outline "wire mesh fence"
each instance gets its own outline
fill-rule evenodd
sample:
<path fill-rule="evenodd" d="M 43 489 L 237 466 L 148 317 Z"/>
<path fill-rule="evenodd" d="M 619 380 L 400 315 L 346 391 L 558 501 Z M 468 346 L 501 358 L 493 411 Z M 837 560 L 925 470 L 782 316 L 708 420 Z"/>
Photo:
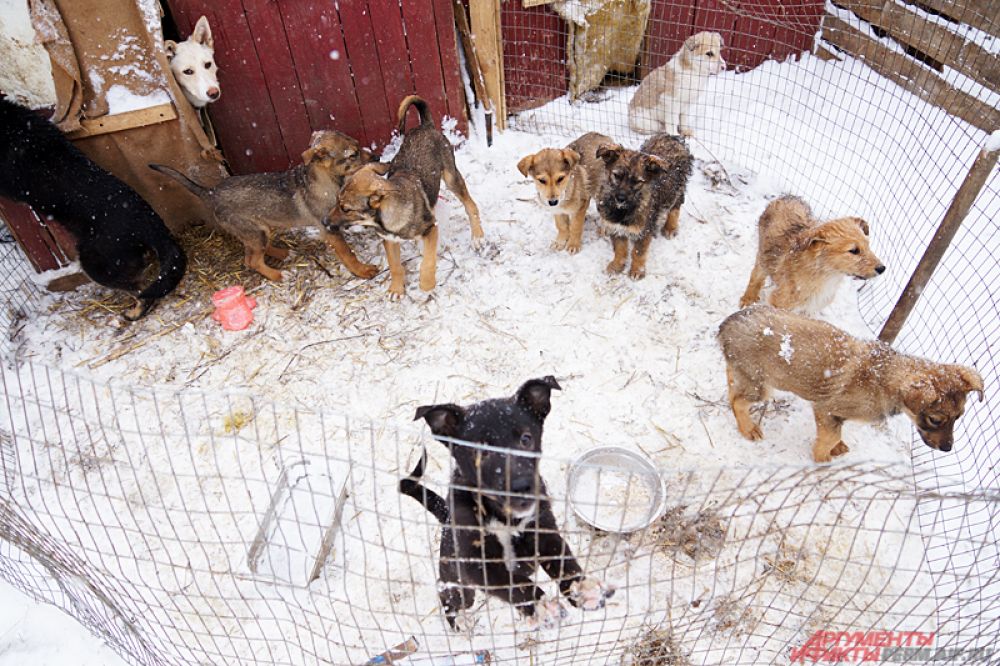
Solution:
<path fill-rule="evenodd" d="M 1000 633 L 1000 565 L 995 403 L 997 368 L 989 350 L 1000 341 L 1000 318 L 994 296 L 1000 276 L 991 248 L 997 236 L 1000 181 L 994 174 L 896 345 L 905 351 L 976 366 L 986 381 L 986 403 L 972 404 L 956 430 L 957 450 L 944 457 L 912 440 L 913 464 L 660 468 L 654 483 L 643 487 L 638 470 L 615 477 L 603 467 L 585 468 L 573 488 L 567 478 L 573 461 L 543 447 L 539 470 L 548 490 L 543 498 L 507 489 L 507 495 L 549 502 L 560 534 L 585 576 L 615 590 L 600 609 L 561 594 L 559 581 L 537 576 L 547 600 L 560 599 L 568 618 L 535 632 L 516 605 L 476 587 L 475 603 L 457 631 L 449 626 L 440 601 L 441 540 L 449 538 L 440 520 L 397 489 L 427 448 L 427 484 L 456 512 L 454 465 L 462 450 L 484 452 L 484 447 L 456 442 L 452 454 L 423 430 L 282 403 L 254 395 L 99 379 L 19 352 L 18 334 L 39 307 L 27 268 L 11 244 L 1 244 L 2 409 L 0 420 L 0 575 L 28 593 L 66 609 L 133 663 L 362 664 L 395 651 L 399 663 L 682 664 L 747 664 L 813 661 L 839 648 L 842 662 L 878 648 L 880 659 L 920 662 L 930 653 L 899 653 L 900 648 L 962 651 L 965 659 L 989 662 Z M 570 100 L 566 62 L 580 26 L 543 9 L 504 3 L 508 95 L 521 100 L 515 130 L 574 137 L 585 131 L 600 130 L 627 144 L 639 141 L 628 129 L 627 102 L 640 75 L 665 62 L 696 26 L 725 31 L 731 60 L 748 69 L 740 81 L 720 76 L 696 103 L 693 150 L 736 171 L 777 172 L 820 211 L 862 214 L 872 221 L 873 244 L 893 271 L 860 291 L 861 312 L 874 331 L 884 319 L 980 145 L 983 133 L 920 101 L 868 69 L 808 59 L 794 67 L 761 60 L 800 51 L 819 10 L 814 2 L 784 8 L 794 21 L 720 7 L 651 5 L 646 37 L 626 67 Z M 652 524 L 623 533 L 591 527 L 599 514 L 613 525 L 662 488 L 661 509 Z M 544 553 L 520 556 L 459 552 L 460 561 L 512 575 L 522 563 L 544 567 Z M 751 21 L 763 22 L 767 49 L 747 37 Z M 507 538 L 485 520 L 479 545 Z"/>

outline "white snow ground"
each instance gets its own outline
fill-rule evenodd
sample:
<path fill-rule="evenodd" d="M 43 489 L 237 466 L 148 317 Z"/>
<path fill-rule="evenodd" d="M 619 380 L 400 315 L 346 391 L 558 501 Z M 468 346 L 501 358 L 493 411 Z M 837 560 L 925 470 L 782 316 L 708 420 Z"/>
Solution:
<path fill-rule="evenodd" d="M 340 631 L 348 645 L 391 644 L 408 632 L 442 637 L 434 592 L 433 527 L 418 506 L 400 503 L 391 482 L 404 472 L 416 437 L 408 424 L 415 406 L 435 401 L 464 402 L 511 393 L 525 378 L 554 373 L 563 383 L 547 425 L 544 468 L 549 490 L 561 497 L 567 461 L 596 444 L 617 444 L 644 451 L 675 476 L 673 505 L 701 497 L 715 483 L 739 496 L 739 485 L 721 468 L 809 464 L 812 421 L 807 405 L 795 399 L 765 416 L 763 442 L 743 442 L 724 406 L 725 380 L 713 330 L 735 308 L 754 258 L 756 219 L 770 198 L 788 191 L 807 197 L 819 215 L 858 214 L 870 219 L 875 252 L 894 252 L 884 241 L 912 220 L 893 216 L 900 192 L 921 191 L 932 224 L 980 144 L 974 132 L 913 139 L 913 124 L 944 115 L 887 83 L 858 62 L 827 63 L 808 57 L 797 63 L 768 63 L 750 73 L 717 76 L 704 98 L 693 151 L 702 160 L 720 159 L 733 184 L 718 184 L 696 167 L 676 240 L 655 240 L 643 282 L 603 274 L 611 249 L 588 222 L 583 251 L 574 257 L 548 250 L 555 226 L 533 200 L 534 188 L 514 168 L 519 158 L 546 145 L 563 145 L 583 131 L 604 131 L 632 146 L 642 141 L 623 132 L 626 89 L 600 103 L 571 106 L 564 99 L 524 115 L 488 149 L 477 134 L 458 149 L 458 163 L 483 214 L 490 247 L 482 256 L 471 251 L 465 214 L 450 196 L 438 206 L 442 229 L 437 288 L 429 298 L 415 288 L 415 261 L 409 262 L 408 298 L 398 305 L 385 299 L 385 275 L 370 283 L 348 279 L 341 270 L 331 281 L 332 298 L 317 290 L 304 308 L 292 309 L 277 295 L 289 285 L 265 284 L 255 291 L 258 318 L 248 331 L 227 334 L 206 316 L 174 329 L 170 304 L 162 304 L 150 319 L 120 332 L 112 314 L 105 325 L 82 331 L 72 315 L 83 295 L 48 296 L 15 340 L 21 357 L 81 370 L 97 381 L 206 390 L 206 421 L 194 421 L 186 437 L 147 440 L 148 450 L 137 452 L 113 446 L 99 452 L 113 467 L 133 469 L 128 479 L 101 473 L 110 488 L 102 501 L 80 506 L 72 489 L 92 477 L 68 455 L 28 461 L 23 490 L 78 521 L 98 521 L 110 511 L 121 517 L 144 487 L 158 488 L 162 515 L 187 519 L 206 546 L 191 562 L 207 571 L 215 561 L 241 561 L 283 454 L 276 444 L 257 452 L 270 435 L 290 427 L 280 416 L 254 413 L 252 403 L 236 401 L 252 418 L 246 432 L 230 436 L 217 396 L 223 391 L 248 391 L 291 406 L 344 413 L 379 424 L 373 462 L 358 471 L 339 560 L 348 571 L 328 573 L 323 593 L 342 614 L 363 580 L 367 592 L 358 623 L 382 622 L 388 633 Z M 809 486 L 762 497 L 790 511 L 808 505 L 812 523 L 778 511 L 794 528 L 777 540 L 760 532 L 746 502 L 723 502 L 732 538 L 745 538 L 738 551 L 723 551 L 712 565 L 698 566 L 659 554 L 631 559 L 621 544 L 593 538 L 578 526 L 571 543 L 623 590 L 603 615 L 572 613 L 556 641 L 541 650 L 564 658 L 573 643 L 608 648 L 607 638 L 634 635 L 643 620 L 662 620 L 665 605 L 674 622 L 702 628 L 691 644 L 707 663 L 733 663 L 734 653 L 746 657 L 738 634 L 706 633 L 692 602 L 747 588 L 763 562 L 810 562 L 782 585 L 824 584 L 821 561 L 844 591 L 866 598 L 928 585 L 913 543 L 912 509 L 904 500 L 884 505 L 812 506 Z M 755 597 L 765 638 L 754 637 L 751 649 L 769 657 L 823 625 L 801 623 L 802 615 L 847 603 L 825 588 L 823 600 L 808 598 L 790 615 L 776 591 L 768 602 Z M 908 464 L 906 420 L 896 419 L 883 426 L 847 425 L 844 439 L 853 445 L 847 462 L 876 460 Z M 125 576 L 161 559 L 156 548 L 99 533 L 89 547 L 137 555 L 139 563 L 111 562 Z M 858 335 L 871 336 L 858 311 L 855 283 L 846 283 L 824 317 Z M 407 563 L 422 586 L 402 592 L 375 579 L 401 576 L 398 562 L 360 544 L 371 540 L 406 545 Z M 241 519 L 221 529 L 206 505 L 191 518 L 186 503 L 204 498 L 224 498 Z M 145 396 L 130 404 L 119 397 L 117 418 L 155 430 Z M 483 613 L 499 638 L 513 637 L 514 623 L 493 601 Z M 317 435 L 338 430 L 299 423 L 302 451 L 324 452 Z M 277 613 L 275 625 L 253 628 L 265 635 L 289 626 L 280 609 L 249 599 L 247 607 Z M 445 456 L 432 446 L 431 481 L 446 480 Z M 137 350 L 91 368 L 111 351 L 153 335 Z M 910 272 L 903 257 L 880 279 L 901 283 Z M 921 176 L 930 167 L 945 174 L 937 192 L 928 192 Z M 307 595 L 276 589 L 278 596 L 309 607 L 322 603 Z M 158 417 L 172 423 L 191 416 L 166 403 Z M 860 532 L 836 528 L 835 508 L 842 518 L 862 520 Z M 377 244 L 364 240 L 358 254 L 384 262 Z M 43 426 L 26 412 L 16 426 L 36 434 Z M 863 552 L 875 557 L 875 569 L 854 567 Z M 155 526 L 159 512 L 135 516 L 138 525 Z M 399 607 L 411 609 L 393 622 L 380 614 Z M 947 140 L 951 161 L 943 165 L 937 141 Z M 244 598 L 261 590 L 227 581 Z M 231 482 L 251 478 L 241 500 Z M 56 530 L 65 521 L 41 516 Z M 404 259 L 418 256 L 413 246 L 404 248 Z M 645 590 L 649 578 L 667 586 Z M 898 534 L 877 537 L 887 524 Z M 575 525 L 559 504 L 561 521 Z M 973 215 L 966 228 L 986 223 Z M 894 565 L 910 577 L 890 576 Z M 234 630 L 222 620 L 215 631 Z M 398 427 L 403 447 L 390 434 Z"/>

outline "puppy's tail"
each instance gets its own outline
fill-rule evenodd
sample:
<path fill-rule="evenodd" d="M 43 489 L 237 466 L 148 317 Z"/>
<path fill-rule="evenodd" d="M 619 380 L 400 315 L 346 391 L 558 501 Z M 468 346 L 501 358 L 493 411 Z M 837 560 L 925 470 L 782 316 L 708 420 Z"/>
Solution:
<path fill-rule="evenodd" d="M 151 301 L 165 297 L 175 289 L 185 274 L 187 262 L 186 255 L 181 247 L 169 234 L 164 231 L 164 235 L 159 237 L 153 248 L 156 254 L 159 267 L 159 274 L 155 281 L 139 294 L 140 300 Z"/>
<path fill-rule="evenodd" d="M 422 98 L 416 95 L 410 95 L 403 99 L 398 110 L 398 130 L 400 135 L 405 134 L 405 125 L 406 115 L 411 105 L 417 108 L 420 118 L 420 127 L 427 125 L 433 126 L 433 118 L 430 111 L 428 103 Z"/>
<path fill-rule="evenodd" d="M 402 494 L 407 495 L 417 500 L 443 524 L 446 524 L 449 518 L 448 506 L 444 499 L 439 495 L 423 486 L 419 482 L 423 475 L 426 462 L 426 449 L 416 466 L 407 478 L 402 479 L 399 483 L 399 490 Z"/>
<path fill-rule="evenodd" d="M 148 167 L 172 178 L 194 194 L 199 197 L 205 196 L 209 190 L 203 186 L 197 183 L 178 171 L 165 165 L 157 164 L 148 164 Z"/>

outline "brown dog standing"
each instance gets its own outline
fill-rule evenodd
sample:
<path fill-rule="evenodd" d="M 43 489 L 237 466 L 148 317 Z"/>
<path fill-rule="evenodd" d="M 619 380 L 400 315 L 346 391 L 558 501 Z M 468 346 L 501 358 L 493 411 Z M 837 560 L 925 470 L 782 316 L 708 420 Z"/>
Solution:
<path fill-rule="evenodd" d="M 741 308 L 757 301 L 766 278 L 770 277 L 775 287 L 768 300 L 772 306 L 788 309 L 820 310 L 831 302 L 844 275 L 866 280 L 884 272 L 885 266 L 870 248 L 868 240 L 869 228 L 867 221 L 856 217 L 845 217 L 821 223 L 814 218 L 808 204 L 798 197 L 784 196 L 770 203 L 759 219 L 759 247 L 755 265 L 745 292 L 740 301 Z"/>
<path fill-rule="evenodd" d="M 398 111 L 399 131 L 404 137 L 400 150 L 390 164 L 369 165 L 346 179 L 335 206 L 322 222 L 331 233 L 347 226 L 358 224 L 373 227 L 382 239 L 390 271 L 390 298 L 399 300 L 405 293 L 403 264 L 401 260 L 399 242 L 419 238 L 423 241 L 423 253 L 420 271 L 420 287 L 425 291 L 433 290 L 436 280 L 436 252 L 438 233 L 434 211 L 442 179 L 463 204 L 469 218 L 474 249 L 480 246 L 483 236 L 478 210 L 456 165 L 453 150 L 449 142 L 434 125 L 427 102 L 412 94 L 403 100 Z M 418 108 L 421 124 L 409 132 L 405 131 L 406 113 L 411 105 Z"/>
<path fill-rule="evenodd" d="M 598 209 L 601 215 L 601 225 L 606 234 L 611 237 L 615 256 L 606 269 L 609 274 L 623 271 L 628 258 L 629 240 L 632 244 L 630 277 L 637 280 L 644 277 L 648 250 L 653 237 L 661 226 L 664 235 L 670 237 L 676 234 L 681 205 L 684 201 L 685 189 L 692 170 L 693 157 L 682 140 L 674 136 L 660 134 L 652 137 L 643 144 L 640 151 L 631 151 L 618 146 L 597 148 L 596 155 L 604 161 L 607 175 L 602 184 L 598 200 Z"/>
<path fill-rule="evenodd" d="M 535 183 L 540 204 L 544 207 L 552 209 L 557 230 L 557 236 L 551 247 L 556 250 L 565 250 L 571 254 L 577 253 L 581 248 L 585 217 L 591 199 L 597 195 L 602 180 L 606 173 L 603 161 L 597 157 L 596 152 L 600 147 L 615 147 L 614 141 L 605 135 L 591 132 L 578 138 L 563 149 L 547 148 L 522 158 L 517 166 L 522 175 L 531 177 Z"/>
<path fill-rule="evenodd" d="M 344 177 L 374 159 L 370 151 L 362 148 L 355 139 L 336 131 L 322 130 L 313 133 L 309 147 L 302 154 L 303 163 L 287 171 L 234 176 L 224 180 L 214 188 L 203 187 L 172 168 L 150 163 L 150 168 L 171 177 L 204 201 L 213 214 L 217 226 L 242 242 L 245 250 L 245 265 L 271 280 L 281 281 L 282 273 L 266 265 L 264 255 L 280 260 L 287 256 L 288 251 L 270 246 L 273 231 L 308 226 L 318 226 L 330 207 L 334 205 Z M 357 258 L 338 230 L 325 231 L 321 228 L 325 240 L 352 274 L 368 280 L 378 273 L 377 267 L 359 262 Z"/>
<path fill-rule="evenodd" d="M 754 305 L 730 316 L 721 324 L 718 336 L 727 364 L 729 399 L 741 435 L 754 441 L 763 437 L 760 427 L 752 421 L 749 405 L 765 400 L 770 389 L 789 391 L 813 403 L 817 434 L 813 447 L 813 460 L 822 463 L 849 452 L 840 435 L 845 420 L 878 421 L 903 411 L 915 424 L 924 442 L 933 449 L 951 451 L 954 423 L 963 413 L 968 392 L 978 392 L 982 399 L 983 381 L 975 369 L 960 365 L 942 364 L 898 353 L 882 342 L 860 340 L 829 324 L 765 305 Z"/>

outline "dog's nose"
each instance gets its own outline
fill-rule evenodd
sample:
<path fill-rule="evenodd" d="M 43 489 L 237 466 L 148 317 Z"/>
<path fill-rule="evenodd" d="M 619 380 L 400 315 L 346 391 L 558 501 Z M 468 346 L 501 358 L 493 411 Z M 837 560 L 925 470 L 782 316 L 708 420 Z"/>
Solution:
<path fill-rule="evenodd" d="M 551 206 L 557 206 L 559 202 L 558 199 L 549 199 L 547 203 Z"/>
<path fill-rule="evenodd" d="M 880 275 L 887 269 L 884 265 L 879 265 L 875 268 L 875 272 Z"/>
<path fill-rule="evenodd" d="M 952 442 L 944 442 L 939 445 L 939 450 L 943 452 L 949 452 L 952 450 L 953 444 Z"/>
<path fill-rule="evenodd" d="M 207 94 L 211 100 L 216 100 L 221 96 L 221 91 L 217 88 L 211 88 L 207 90 Z"/>
<path fill-rule="evenodd" d="M 525 494 L 531 491 L 533 487 L 533 478 L 529 476 L 515 478 L 511 482 L 511 491 L 517 493 Z"/>

